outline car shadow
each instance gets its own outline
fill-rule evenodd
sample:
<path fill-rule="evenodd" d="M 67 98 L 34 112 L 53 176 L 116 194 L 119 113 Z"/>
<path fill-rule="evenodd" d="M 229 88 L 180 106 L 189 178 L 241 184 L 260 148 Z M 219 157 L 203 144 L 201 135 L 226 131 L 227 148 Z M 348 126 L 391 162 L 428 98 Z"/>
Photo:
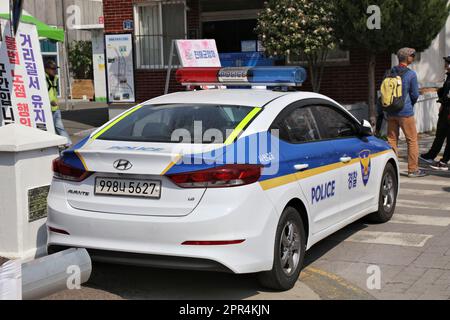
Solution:
<path fill-rule="evenodd" d="M 360 231 L 365 229 L 369 226 L 364 220 L 363 218 L 347 226 L 333 234 L 322 240 L 316 244 L 308 250 L 305 256 L 304 267 L 306 267 L 310 265 L 333 249 L 354 234 Z"/>
<path fill-rule="evenodd" d="M 94 263 L 93 267 L 93 271 L 89 280 L 84 286 L 94 289 L 106 291 L 126 299 L 147 299 L 158 300 L 162 299 L 179 300 L 190 300 L 194 299 L 211 300 L 245 299 L 256 295 L 263 290 L 258 283 L 256 277 L 251 274 L 240 275 L 216 272 L 194 271 L 163 269 L 99 263 Z"/>
<path fill-rule="evenodd" d="M 226 300 L 230 299 L 237 300 L 255 297 L 262 293 L 272 293 L 272 291 L 265 289 L 258 283 L 257 278 L 254 274 L 244 274 L 240 275 L 227 273 L 162 269 L 122 265 L 117 265 L 94 262 L 91 276 L 89 280 L 84 286 L 92 289 L 105 291 L 125 299 L 147 299 L 158 300 L 162 299 L 193 300 L 201 299 L 208 300 Z M 344 228 L 312 247 L 306 254 L 304 264 L 305 268 L 334 248 L 353 234 L 368 227 L 362 219 Z M 280 293 L 274 293 L 273 299 L 284 298 Z"/>

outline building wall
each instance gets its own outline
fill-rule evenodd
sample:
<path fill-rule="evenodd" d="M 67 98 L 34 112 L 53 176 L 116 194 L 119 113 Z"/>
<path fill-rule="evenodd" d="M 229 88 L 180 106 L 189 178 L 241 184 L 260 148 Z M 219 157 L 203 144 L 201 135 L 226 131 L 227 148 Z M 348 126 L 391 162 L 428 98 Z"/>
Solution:
<path fill-rule="evenodd" d="M 368 93 L 368 61 L 367 54 L 360 50 L 352 50 L 350 53 L 350 63 L 327 67 L 324 74 L 321 93 L 325 94 L 338 101 L 346 104 L 367 101 Z M 105 33 L 123 33 L 122 22 L 128 19 L 133 19 L 133 3 L 139 3 L 146 2 L 146 0 L 103 0 L 105 20 Z M 166 76 L 166 70 L 135 70 L 136 99 L 140 102 L 163 94 Z M 199 0 L 187 0 L 188 11 L 187 16 L 187 31 L 188 37 L 195 30 L 200 36 L 200 16 L 201 8 Z M 391 64 L 391 59 L 389 54 L 384 54 L 377 57 L 376 79 L 378 87 L 386 70 L 390 68 Z M 184 89 L 175 83 L 174 71 L 172 74 L 170 88 L 170 92 Z M 308 81 L 304 85 L 303 90 L 311 91 L 311 87 Z"/>
<path fill-rule="evenodd" d="M 321 93 L 328 96 L 337 101 L 344 104 L 350 104 L 358 102 L 364 102 L 368 101 L 368 55 L 362 50 L 350 50 L 350 62 L 344 65 L 328 66 L 325 68 L 321 86 Z M 381 54 L 377 56 L 375 76 L 377 89 L 380 85 L 385 73 L 391 67 L 390 54 Z M 308 79 L 303 87 L 303 90 L 311 91 L 312 88 Z"/>
<path fill-rule="evenodd" d="M 436 87 L 442 85 L 445 77 L 445 74 L 443 57 L 450 55 L 450 16 L 445 25 L 439 34 L 434 40 L 428 49 L 420 54 L 420 60 L 416 62 L 410 67 L 417 72 L 419 83 L 421 87 Z M 396 56 L 392 54 L 392 65 L 398 64 L 398 60 Z"/>
<path fill-rule="evenodd" d="M 147 2 L 146 0 L 103 0 L 104 26 L 105 34 L 128 33 L 123 30 L 123 20 L 133 20 L 134 16 L 133 9 L 133 4 Z M 163 94 L 166 80 L 167 70 L 155 70 L 137 69 L 135 72 L 135 83 L 136 101 L 141 102 Z M 197 0 L 188 0 L 187 5 L 189 9 L 187 15 L 187 31 L 189 36 L 189 30 L 194 30 L 198 36 L 200 30 L 199 15 L 199 4 Z M 176 83 L 175 78 L 175 71 L 172 71 L 169 92 L 184 90 L 184 88 Z"/>
<path fill-rule="evenodd" d="M 76 21 L 76 24 L 84 25 L 95 24 L 99 24 L 99 17 L 103 15 L 102 10 L 102 0 L 34 0 L 32 1 L 24 1 L 24 9 L 32 15 L 49 25 L 56 26 L 62 28 L 63 26 L 63 13 L 64 11 L 66 20 L 75 14 L 74 10 L 78 10 L 74 6 L 78 7 L 80 11 L 79 20 Z M 91 40 L 90 32 L 86 31 L 67 29 L 67 35 L 69 42 L 75 40 Z M 63 5 L 65 9 L 63 10 Z"/>

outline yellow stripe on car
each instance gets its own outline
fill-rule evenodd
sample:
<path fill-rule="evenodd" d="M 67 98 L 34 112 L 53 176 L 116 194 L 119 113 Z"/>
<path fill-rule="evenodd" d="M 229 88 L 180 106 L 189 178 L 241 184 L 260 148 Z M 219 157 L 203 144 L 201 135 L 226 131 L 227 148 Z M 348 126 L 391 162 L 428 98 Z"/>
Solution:
<path fill-rule="evenodd" d="M 75 152 L 74 150 L 74 152 L 78 158 L 79 158 L 83 165 L 85 170 L 88 171 L 89 171 L 86 163 L 83 157 L 79 152 L 77 149 Z"/>
<path fill-rule="evenodd" d="M 262 108 L 255 107 L 249 113 L 238 125 L 226 140 L 224 145 L 228 145 L 234 142 L 234 141 L 249 123 L 262 109 Z"/>
<path fill-rule="evenodd" d="M 360 158 L 356 158 L 347 163 L 342 163 L 340 162 L 312 169 L 302 172 L 295 173 L 263 181 L 260 182 L 262 189 L 266 191 L 281 186 L 300 180 L 314 176 L 334 170 L 360 162 Z M 371 155 L 371 158 L 377 157 L 383 155 L 387 153 L 392 152 L 392 150 L 387 150 Z"/>
<path fill-rule="evenodd" d="M 177 155 L 174 160 L 170 162 L 168 166 L 162 171 L 161 175 L 163 175 L 167 173 L 182 157 L 182 155 Z"/>
<path fill-rule="evenodd" d="M 142 105 L 138 105 L 125 113 L 121 116 L 109 124 L 104 128 L 102 129 L 91 138 L 91 141 L 95 140 L 98 138 L 107 131 L 113 127 L 113 126 L 138 110 L 144 106 Z"/>

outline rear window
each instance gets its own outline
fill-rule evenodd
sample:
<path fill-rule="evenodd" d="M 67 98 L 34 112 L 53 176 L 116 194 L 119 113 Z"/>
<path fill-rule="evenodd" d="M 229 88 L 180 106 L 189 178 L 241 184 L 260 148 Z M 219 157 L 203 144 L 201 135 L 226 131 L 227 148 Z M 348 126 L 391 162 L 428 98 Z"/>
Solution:
<path fill-rule="evenodd" d="M 168 104 L 164 105 L 146 105 L 126 117 L 102 134 L 98 139 L 105 140 L 154 142 L 171 143 L 223 143 L 248 114 L 252 111 L 252 107 L 245 106 L 194 104 Z"/>

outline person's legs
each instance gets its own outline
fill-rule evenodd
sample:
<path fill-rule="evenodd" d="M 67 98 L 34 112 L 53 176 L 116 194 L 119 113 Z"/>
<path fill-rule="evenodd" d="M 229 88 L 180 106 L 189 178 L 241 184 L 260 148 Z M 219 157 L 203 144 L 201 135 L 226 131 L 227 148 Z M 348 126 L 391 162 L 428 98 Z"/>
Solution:
<path fill-rule="evenodd" d="M 400 118 L 400 126 L 405 135 L 407 143 L 408 149 L 408 172 L 411 173 L 417 172 L 419 168 L 418 165 L 419 152 L 418 135 L 414 116 L 410 117 Z"/>
<path fill-rule="evenodd" d="M 387 136 L 389 145 L 393 148 L 394 152 L 398 155 L 398 148 L 399 128 L 399 118 L 395 117 L 389 117 L 388 120 L 388 125 Z"/>
<path fill-rule="evenodd" d="M 68 143 L 66 144 L 71 145 L 72 143 L 70 137 L 66 130 L 65 130 L 61 115 L 61 111 L 60 110 L 56 110 L 58 111 L 52 112 L 53 118 L 56 134 L 66 137 L 68 139 Z"/>
<path fill-rule="evenodd" d="M 449 163 L 450 159 L 450 118 L 448 122 L 447 120 L 446 137 L 446 146 L 443 157 L 441 160 L 441 162 L 445 163 Z"/>
<path fill-rule="evenodd" d="M 430 149 L 427 153 L 422 155 L 421 157 L 427 160 L 434 160 L 440 152 L 447 136 L 448 132 L 448 124 L 447 119 L 440 115 L 437 125 L 436 135 L 433 143 L 431 148 Z"/>

